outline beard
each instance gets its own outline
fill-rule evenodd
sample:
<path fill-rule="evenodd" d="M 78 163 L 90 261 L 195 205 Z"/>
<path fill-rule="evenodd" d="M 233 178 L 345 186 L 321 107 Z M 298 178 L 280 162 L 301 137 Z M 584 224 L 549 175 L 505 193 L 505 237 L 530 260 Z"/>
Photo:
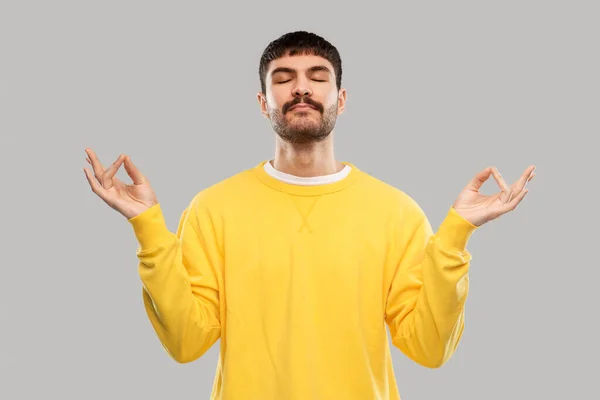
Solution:
<path fill-rule="evenodd" d="M 314 106 L 317 110 L 295 111 L 288 111 L 291 107 L 302 102 L 300 97 L 284 105 L 281 110 L 271 109 L 271 123 L 274 130 L 280 138 L 289 143 L 296 144 L 308 144 L 320 142 L 326 139 L 333 130 L 337 117 L 337 102 L 326 109 L 320 104 L 307 97 L 303 103 Z M 286 117 L 288 113 L 295 113 L 290 121 Z M 316 119 L 314 115 L 317 112 L 321 114 L 320 118 Z"/>

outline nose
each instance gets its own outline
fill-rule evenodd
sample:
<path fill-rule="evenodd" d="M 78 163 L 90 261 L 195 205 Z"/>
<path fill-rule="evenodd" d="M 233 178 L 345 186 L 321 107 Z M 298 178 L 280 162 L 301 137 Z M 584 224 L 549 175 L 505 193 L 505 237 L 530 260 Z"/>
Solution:
<path fill-rule="evenodd" d="M 294 88 L 293 93 L 294 97 L 298 97 L 309 96 L 312 94 L 312 91 L 307 87 L 303 85 L 299 85 Z"/>

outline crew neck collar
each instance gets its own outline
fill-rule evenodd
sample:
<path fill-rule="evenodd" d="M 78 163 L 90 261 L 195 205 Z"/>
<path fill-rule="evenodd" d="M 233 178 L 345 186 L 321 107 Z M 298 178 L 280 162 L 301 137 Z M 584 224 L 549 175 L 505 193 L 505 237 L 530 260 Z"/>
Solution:
<path fill-rule="evenodd" d="M 298 185 L 285 182 L 272 176 L 265 171 L 265 164 L 270 160 L 263 160 L 253 168 L 253 172 L 260 181 L 273 189 L 293 195 L 304 196 L 317 196 L 336 192 L 347 188 L 355 182 L 359 175 L 360 171 L 356 166 L 348 162 L 341 162 L 351 168 L 347 176 L 340 180 L 335 182 L 327 183 L 316 185 Z"/>

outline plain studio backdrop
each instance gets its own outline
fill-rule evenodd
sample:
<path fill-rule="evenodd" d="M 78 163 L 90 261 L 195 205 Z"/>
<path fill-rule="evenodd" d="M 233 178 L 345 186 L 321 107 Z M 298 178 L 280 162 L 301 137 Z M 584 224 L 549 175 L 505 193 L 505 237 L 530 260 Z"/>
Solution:
<path fill-rule="evenodd" d="M 4 1 L 0 7 L 0 92 L 2 240 L 0 287 L 0 399 L 122 399 L 209 398 L 219 347 L 217 342 L 201 359 L 189 364 L 176 364 L 162 349 L 143 308 L 134 233 L 127 220 L 93 194 L 84 175 L 86 146 L 93 148 L 106 166 L 121 153 L 129 154 L 154 187 L 171 231 L 176 229 L 179 215 L 198 191 L 273 156 L 274 134 L 268 121 L 261 116 L 257 102 L 259 57 L 267 43 L 291 30 L 307 30 L 322 35 L 340 49 L 343 62 L 343 85 L 348 91 L 347 108 L 336 124 L 336 155 L 411 195 L 424 208 L 435 230 L 460 191 L 479 170 L 494 164 L 510 184 L 531 164 L 538 166 L 527 197 L 514 211 L 478 229 L 467 246 L 473 256 L 464 336 L 455 356 L 441 369 L 432 370 L 414 364 L 397 349 L 391 349 L 402 400 L 459 399 L 533 399 L 598 398 L 599 300 L 597 142 L 599 133 L 600 9 L 596 1 L 446 1 L 378 3 L 320 2 L 223 3 L 123 1 Z M 499 190 L 492 178 L 482 189 L 487 195 Z M 122 168 L 116 176 L 130 181 Z"/>

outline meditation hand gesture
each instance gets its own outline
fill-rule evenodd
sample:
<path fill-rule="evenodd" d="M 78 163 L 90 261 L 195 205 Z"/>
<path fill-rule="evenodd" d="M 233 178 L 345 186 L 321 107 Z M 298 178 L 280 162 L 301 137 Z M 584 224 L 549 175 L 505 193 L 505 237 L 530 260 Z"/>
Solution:
<path fill-rule="evenodd" d="M 525 171 L 521 177 L 509 188 L 498 171 L 496 167 L 489 167 L 478 173 L 459 195 L 453 206 L 456 211 L 464 218 L 476 226 L 480 226 L 489 221 L 493 220 L 506 213 L 515 209 L 529 191 L 525 188 L 526 184 L 534 178 L 535 165 L 531 165 Z M 484 182 L 488 180 L 491 174 L 500 187 L 502 192 L 488 196 L 482 195 L 479 191 Z"/>
<path fill-rule="evenodd" d="M 83 169 L 93 192 L 103 200 L 111 207 L 119 212 L 128 219 L 136 216 L 157 203 L 156 195 L 150 186 L 147 180 L 132 162 L 129 157 L 122 154 L 116 160 L 106 171 L 91 149 L 85 149 L 88 156 L 87 162 L 93 167 L 94 175 L 86 168 Z M 128 175 L 132 178 L 133 184 L 127 184 L 114 177 L 122 163 Z"/>

